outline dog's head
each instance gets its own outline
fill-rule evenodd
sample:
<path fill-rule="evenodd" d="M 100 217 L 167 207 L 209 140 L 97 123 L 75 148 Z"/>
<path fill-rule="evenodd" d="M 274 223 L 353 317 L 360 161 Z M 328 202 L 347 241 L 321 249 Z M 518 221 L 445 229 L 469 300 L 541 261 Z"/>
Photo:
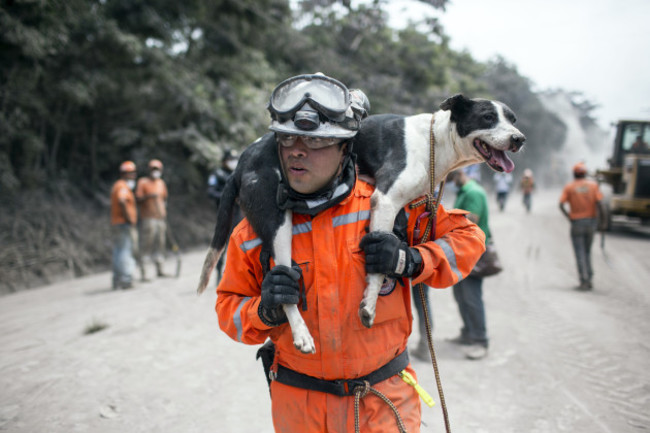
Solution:
<path fill-rule="evenodd" d="M 514 164 L 506 152 L 517 152 L 523 145 L 526 138 L 514 125 L 516 117 L 513 111 L 503 103 L 484 99 L 469 99 L 460 94 L 449 98 L 440 105 L 441 110 L 450 110 L 450 121 L 455 124 L 457 134 L 464 141 L 471 143 L 472 150 L 480 161 L 484 161 L 493 169 L 500 172 L 511 172 L 514 168 Z"/>

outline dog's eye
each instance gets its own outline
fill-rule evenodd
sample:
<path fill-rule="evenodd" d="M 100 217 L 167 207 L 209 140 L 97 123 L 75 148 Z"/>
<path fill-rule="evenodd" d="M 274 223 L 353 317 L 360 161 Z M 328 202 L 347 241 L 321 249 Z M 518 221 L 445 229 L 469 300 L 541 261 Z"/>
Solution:
<path fill-rule="evenodd" d="M 492 122 L 495 120 L 495 116 L 493 114 L 489 113 L 485 114 L 484 113 L 483 117 L 485 121 Z"/>

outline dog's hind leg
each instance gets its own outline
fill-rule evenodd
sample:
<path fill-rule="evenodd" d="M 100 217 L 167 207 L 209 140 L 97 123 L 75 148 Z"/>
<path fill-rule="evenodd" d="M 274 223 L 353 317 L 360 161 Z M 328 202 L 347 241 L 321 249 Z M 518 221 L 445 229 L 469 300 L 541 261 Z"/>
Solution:
<path fill-rule="evenodd" d="M 391 232 L 392 230 L 395 218 L 400 209 L 393 200 L 376 189 L 371 198 L 371 210 L 370 231 Z M 359 314 L 360 319 L 363 325 L 368 328 L 372 327 L 375 318 L 377 301 L 385 275 L 377 274 L 368 274 L 366 277 L 367 285 L 360 305 Z"/>
<path fill-rule="evenodd" d="M 297 349 L 304 353 L 315 353 L 315 345 L 312 337 L 298 309 L 297 305 L 293 304 L 284 304 L 283 308 L 291 327 L 294 345 Z M 284 221 L 278 230 L 273 241 L 274 259 L 276 265 L 283 265 L 291 267 L 292 263 L 291 258 L 292 230 L 292 214 L 289 210 L 285 212 Z"/>

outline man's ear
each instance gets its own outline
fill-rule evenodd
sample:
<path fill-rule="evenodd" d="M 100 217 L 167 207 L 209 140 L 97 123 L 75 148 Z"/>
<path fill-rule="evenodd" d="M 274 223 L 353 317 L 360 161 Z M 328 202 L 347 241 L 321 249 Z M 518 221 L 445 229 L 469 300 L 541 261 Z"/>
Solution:
<path fill-rule="evenodd" d="M 343 157 L 349 153 L 349 144 L 348 139 L 340 144 L 340 149 L 342 152 Z"/>

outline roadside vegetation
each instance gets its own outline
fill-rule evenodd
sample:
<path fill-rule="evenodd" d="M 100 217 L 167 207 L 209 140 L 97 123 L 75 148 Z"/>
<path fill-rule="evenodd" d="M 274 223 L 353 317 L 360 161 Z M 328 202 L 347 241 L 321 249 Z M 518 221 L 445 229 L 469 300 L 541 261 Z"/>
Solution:
<path fill-rule="evenodd" d="M 566 128 L 559 118 L 544 109 L 529 80 L 501 57 L 484 64 L 449 47 L 450 37 L 435 19 L 427 18 L 400 31 L 389 27 L 381 0 L 352 6 L 349 1 L 229 0 L 79 0 L 39 2 L 16 0 L 0 4 L 0 201 L 3 207 L 0 216 L 0 294 L 42 284 L 62 276 L 80 276 L 110 267 L 109 222 L 109 192 L 121 160 L 132 159 L 144 175 L 148 159 L 157 158 L 165 163 L 164 177 L 170 189 L 170 224 L 182 248 L 188 249 L 209 242 L 215 212 L 204 191 L 208 172 L 218 165 L 224 148 L 241 149 L 265 132 L 270 118 L 264 109 L 271 89 L 280 81 L 294 74 L 322 71 L 366 92 L 372 103 L 372 113 L 392 112 L 408 114 L 434 110 L 444 98 L 456 93 L 498 99 L 510 105 L 519 117 L 518 125 L 530 142 L 517 167 L 544 170 L 544 158 L 562 143 Z M 421 1 L 442 12 L 448 0 Z M 591 122 L 591 105 L 582 103 L 584 122 Z"/>

